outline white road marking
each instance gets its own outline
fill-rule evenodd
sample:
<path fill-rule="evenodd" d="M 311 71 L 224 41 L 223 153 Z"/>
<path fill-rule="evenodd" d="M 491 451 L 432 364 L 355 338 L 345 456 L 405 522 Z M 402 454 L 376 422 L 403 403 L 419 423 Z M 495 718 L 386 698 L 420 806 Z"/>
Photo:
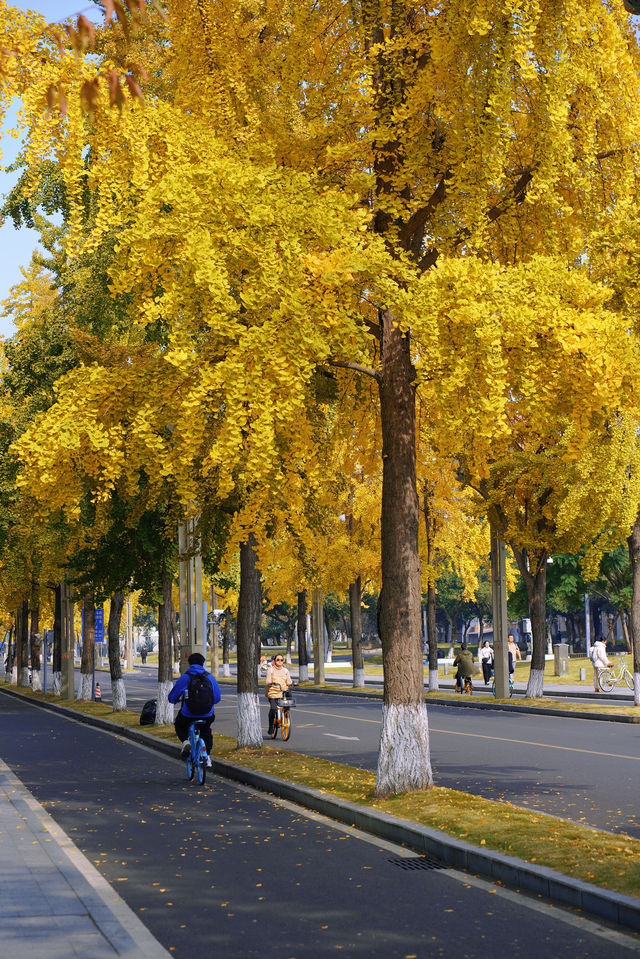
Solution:
<path fill-rule="evenodd" d="M 356 741 L 360 741 L 358 737 L 354 737 L 344 736 L 336 734 L 330 733 L 325 733 L 322 735 L 341 740 Z"/>

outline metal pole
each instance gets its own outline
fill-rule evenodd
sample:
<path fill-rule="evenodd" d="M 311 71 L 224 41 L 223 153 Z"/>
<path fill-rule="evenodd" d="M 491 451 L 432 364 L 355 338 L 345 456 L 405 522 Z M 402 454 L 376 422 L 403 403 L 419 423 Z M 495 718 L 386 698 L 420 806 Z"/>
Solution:
<path fill-rule="evenodd" d="M 507 627 L 506 590 L 506 568 L 505 545 L 492 526 L 491 531 L 491 566 L 494 648 L 494 667 L 496 698 L 508 698 L 509 692 L 508 646 Z"/>
<path fill-rule="evenodd" d="M 211 642 L 212 646 L 211 653 L 211 660 L 210 671 L 214 676 L 218 676 L 219 664 L 219 650 L 218 646 L 219 638 L 219 628 L 216 614 L 217 606 L 217 593 L 214 585 L 210 585 L 210 606 L 211 628 Z"/>
<path fill-rule="evenodd" d="M 127 669 L 131 669 L 131 663 L 133 639 L 133 620 L 132 597 L 130 594 L 126 600 L 126 619 L 125 642 L 125 658 L 127 665 Z"/>
<path fill-rule="evenodd" d="M 202 556 L 199 542 L 196 542 L 194 536 L 194 542 L 196 546 L 196 551 L 193 560 L 194 593 L 195 609 L 195 634 L 193 638 L 193 643 L 194 651 L 201 651 L 205 659 L 206 664 L 207 655 L 206 642 L 207 640 L 204 623 L 202 568 Z"/>

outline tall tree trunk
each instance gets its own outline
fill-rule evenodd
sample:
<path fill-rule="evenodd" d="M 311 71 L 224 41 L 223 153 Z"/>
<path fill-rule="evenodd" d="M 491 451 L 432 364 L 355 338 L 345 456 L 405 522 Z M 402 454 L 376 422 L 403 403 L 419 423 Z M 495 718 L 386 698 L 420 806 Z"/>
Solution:
<path fill-rule="evenodd" d="M 575 625 L 573 615 L 572 613 L 568 613 L 565 615 L 565 619 L 567 630 L 567 640 L 569 644 L 571 649 L 574 650 L 575 646 Z"/>
<path fill-rule="evenodd" d="M 62 645 L 63 641 L 62 632 L 62 585 L 58 584 L 55 588 L 54 595 L 54 631 L 52 658 L 53 688 L 53 692 L 54 696 L 60 696 L 62 692 Z"/>
<path fill-rule="evenodd" d="M 28 600 L 24 600 L 20 612 L 20 626 L 18 632 L 20 638 L 20 642 L 18 662 L 18 685 L 21 687 L 29 687 L 29 654 L 28 631 L 29 604 Z"/>
<path fill-rule="evenodd" d="M 239 748 L 245 747 L 258 748 L 262 745 L 262 730 L 261 726 L 258 693 L 258 670 L 260 651 L 261 591 L 261 576 L 257 564 L 254 533 L 250 533 L 247 542 L 242 544 L 240 550 L 240 587 L 237 623 L 237 676 L 238 704 L 237 727 L 238 733 L 237 744 Z"/>
<path fill-rule="evenodd" d="M 40 611 L 39 590 L 39 585 L 35 580 L 32 584 L 31 603 L 30 632 L 31 665 L 32 683 L 32 687 L 34 691 L 42 691 L 41 668 L 42 635 L 40 635 L 39 620 Z"/>
<path fill-rule="evenodd" d="M 298 648 L 299 678 L 299 682 L 308 682 L 309 677 L 308 668 L 309 660 L 307 640 L 306 618 L 307 614 L 307 595 L 306 590 L 298 592 L 297 601 L 297 626 Z"/>
<path fill-rule="evenodd" d="M 11 675 L 15 650 L 14 645 L 14 625 L 13 622 L 8 631 L 7 638 L 6 656 L 4 664 L 5 672 L 5 682 L 11 683 Z"/>
<path fill-rule="evenodd" d="M 122 613 L 125 600 L 125 591 L 119 590 L 112 595 L 110 601 L 110 609 L 107 630 L 108 654 L 112 692 L 112 707 L 114 712 L 125 711 L 127 707 L 125 683 L 122 674 L 122 669 L 120 655 L 120 632 Z"/>
<path fill-rule="evenodd" d="M 640 513 L 635 521 L 630 535 L 628 539 L 628 547 L 631 566 L 632 580 L 632 596 L 630 608 L 630 620 L 633 656 L 634 694 L 634 702 L 636 706 L 640 705 Z"/>
<path fill-rule="evenodd" d="M 168 695 L 173 685 L 173 674 L 171 628 L 171 620 L 173 612 L 172 595 L 172 577 L 165 571 L 162 582 L 162 601 L 158 606 L 158 686 L 156 716 L 155 721 L 157 725 L 172 723 L 174 718 L 174 711 L 173 706 L 168 699 Z"/>
<path fill-rule="evenodd" d="M 574 617 L 574 623 L 577 631 L 579 644 L 579 647 L 582 651 L 583 647 L 586 653 L 586 641 L 585 622 L 584 617 L 579 615 L 580 616 Z"/>
<path fill-rule="evenodd" d="M 171 619 L 171 630 L 173 646 L 173 661 L 176 665 L 180 663 L 180 651 L 179 632 L 177 622 L 177 612 L 172 604 L 173 613 Z"/>
<path fill-rule="evenodd" d="M 230 664 L 229 659 L 231 636 L 231 609 L 227 606 L 225 610 L 225 616 L 223 634 L 223 656 L 222 673 L 223 677 L 230 677 Z"/>
<path fill-rule="evenodd" d="M 434 583 L 430 582 L 427 588 L 427 622 L 429 687 L 429 691 L 435 691 L 439 689 L 438 668 L 437 618 L 436 603 L 436 591 Z"/>
<path fill-rule="evenodd" d="M 513 553 L 526 586 L 532 630 L 532 654 L 530 672 L 526 693 L 527 697 L 539 698 L 543 696 L 545 656 L 547 641 L 546 618 L 546 589 L 547 553 L 544 549 L 536 553 L 530 554 L 511 545 Z"/>
<path fill-rule="evenodd" d="M 8 677 L 8 682 L 15 685 L 17 682 L 16 663 L 16 659 L 17 613 L 14 613 L 12 619 L 13 619 L 10 631 L 10 636 L 9 655 L 7 667 Z"/>
<path fill-rule="evenodd" d="M 286 630 L 286 663 L 291 665 L 291 653 L 293 638 L 293 623 L 291 618 L 287 621 Z"/>
<path fill-rule="evenodd" d="M 632 643 L 629 629 L 628 616 L 628 612 L 625 608 L 621 609 L 619 614 L 622 628 L 625 645 L 628 653 L 632 653 Z"/>
<path fill-rule="evenodd" d="M 362 645 L 362 597 L 361 578 L 359 575 L 349 587 L 350 621 L 352 644 L 353 686 L 357 688 L 365 686 L 364 659 Z"/>
<path fill-rule="evenodd" d="M 379 317 L 382 330 L 381 370 L 379 380 L 381 415 L 383 472 L 381 532 L 382 586 L 380 609 L 380 627 L 384 676 L 382 723 L 377 772 L 376 795 L 383 796 L 431 787 L 433 783 L 431 770 L 428 723 L 424 695 L 421 625 L 421 572 L 418 548 L 419 509 L 416 482 L 415 439 L 415 370 L 412 363 L 409 337 L 394 324 L 395 317 L 388 311 L 381 311 Z"/>
<path fill-rule="evenodd" d="M 92 694 L 95 648 L 95 604 L 93 587 L 89 587 L 85 595 L 84 604 L 84 620 L 83 639 L 81 659 L 81 680 L 78 699 L 84 701 L 91 700 Z"/>

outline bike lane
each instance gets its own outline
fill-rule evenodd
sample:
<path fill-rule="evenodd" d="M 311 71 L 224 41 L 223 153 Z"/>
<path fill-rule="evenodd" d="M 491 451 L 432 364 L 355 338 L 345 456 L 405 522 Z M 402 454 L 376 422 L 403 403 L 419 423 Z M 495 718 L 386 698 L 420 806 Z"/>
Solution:
<path fill-rule="evenodd" d="M 192 959 L 195 953 L 224 951 L 225 957 L 253 957 L 273 953 L 286 959 L 312 959 L 334 954 L 353 957 L 503 957 L 610 957 L 614 941 L 617 955 L 637 954 L 639 941 L 494 886 L 442 870 L 425 869 L 423 860 L 375 840 L 364 841 L 351 831 L 339 828 L 297 809 L 212 776 L 204 788 L 186 782 L 183 764 L 127 741 L 0 695 L 1 757 L 156 937 L 175 956 Z"/>

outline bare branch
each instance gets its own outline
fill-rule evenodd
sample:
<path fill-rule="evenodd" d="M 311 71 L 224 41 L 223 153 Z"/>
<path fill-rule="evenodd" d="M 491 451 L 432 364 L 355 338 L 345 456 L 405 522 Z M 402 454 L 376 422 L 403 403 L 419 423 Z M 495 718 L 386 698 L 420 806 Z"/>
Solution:
<path fill-rule="evenodd" d="M 330 366 L 347 369 L 364 374 L 374 379 L 378 382 L 380 381 L 380 373 L 372 368 L 368 368 L 354 362 L 339 360 L 330 357 L 327 362 Z"/>

